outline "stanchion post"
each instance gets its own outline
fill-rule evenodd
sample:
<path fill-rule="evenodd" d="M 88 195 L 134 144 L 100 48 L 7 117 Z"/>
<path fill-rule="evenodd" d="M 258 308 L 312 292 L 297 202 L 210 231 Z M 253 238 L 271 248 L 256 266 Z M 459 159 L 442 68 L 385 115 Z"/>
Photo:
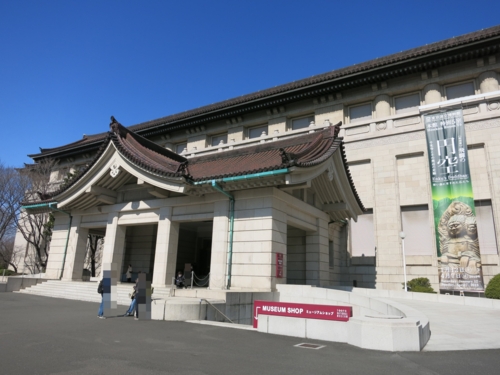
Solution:
<path fill-rule="evenodd" d="M 404 280 L 404 287 L 406 293 L 408 291 L 407 284 L 406 266 L 405 251 L 404 242 L 405 238 L 405 234 L 402 230 L 399 234 L 400 237 L 402 241 L 402 252 L 403 262 Z"/>
<path fill-rule="evenodd" d="M 191 271 L 191 289 L 193 289 L 194 275 L 194 271 Z"/>

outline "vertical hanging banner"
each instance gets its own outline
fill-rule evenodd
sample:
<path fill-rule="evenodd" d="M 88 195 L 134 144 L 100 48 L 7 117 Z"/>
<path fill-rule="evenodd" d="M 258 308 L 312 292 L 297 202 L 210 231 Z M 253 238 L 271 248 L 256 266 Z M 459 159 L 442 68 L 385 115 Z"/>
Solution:
<path fill-rule="evenodd" d="M 460 109 L 426 115 L 424 116 L 430 171 L 437 250 L 439 274 L 439 289 L 445 291 L 481 292 L 484 288 L 474 202 L 468 158 L 466 138 L 462 110 Z"/>
<path fill-rule="evenodd" d="M 283 269 L 284 271 L 284 264 L 283 257 L 283 253 L 276 253 L 276 277 L 279 278 L 283 278 L 284 274 Z"/>

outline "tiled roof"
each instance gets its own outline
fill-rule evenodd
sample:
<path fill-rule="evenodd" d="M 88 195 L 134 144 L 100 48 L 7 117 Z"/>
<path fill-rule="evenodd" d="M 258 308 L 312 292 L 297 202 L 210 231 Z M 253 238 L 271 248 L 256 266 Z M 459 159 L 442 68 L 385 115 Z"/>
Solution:
<path fill-rule="evenodd" d="M 444 52 L 490 39 L 500 37 L 500 25 L 412 49 L 350 66 L 271 88 L 213 104 L 131 126 L 128 128 L 135 132 L 146 132 L 151 129 L 161 126 L 178 127 L 176 123 L 214 112 L 223 111 L 238 106 L 247 105 L 253 102 L 269 99 L 276 96 L 283 95 L 325 83 L 333 80 L 354 78 L 363 73 L 382 68 L 389 68 L 399 66 L 403 63 L 408 62 L 423 61 L 417 60 L 437 53 Z M 86 136 L 82 139 L 73 143 L 53 148 L 41 148 L 41 153 L 28 155 L 35 159 L 50 155 L 55 155 L 60 152 L 64 152 L 75 149 L 96 146 L 107 138 L 106 132 L 94 135 Z"/>
<path fill-rule="evenodd" d="M 145 129 L 164 123 L 172 122 L 208 112 L 246 103 L 256 100 L 322 83 L 327 81 L 361 73 L 373 69 L 387 66 L 445 50 L 490 38 L 500 36 L 500 25 L 455 37 L 412 49 L 404 51 L 332 71 L 289 83 L 217 103 L 154 120 L 139 124 L 133 126 L 134 131 Z"/>
<path fill-rule="evenodd" d="M 244 175 L 293 167 L 311 167 L 326 161 L 342 145 L 342 139 L 338 137 L 340 123 L 316 132 L 289 137 L 284 139 L 227 151 L 187 159 L 152 142 L 134 133 L 117 122 L 112 117 L 111 129 L 107 136 L 107 140 L 103 143 L 94 159 L 80 174 L 59 190 L 45 197 L 38 203 L 54 201 L 54 198 L 72 186 L 87 173 L 102 155 L 110 142 L 114 144 L 120 154 L 134 164 L 146 171 L 166 178 L 173 177 L 177 178 L 184 177 L 187 183 L 191 181 L 201 181 L 233 176 Z M 351 187 L 355 191 L 354 186 L 351 178 Z"/>
<path fill-rule="evenodd" d="M 225 152 L 190 159 L 187 167 L 190 177 L 195 181 L 213 179 L 257 173 L 292 167 L 309 167 L 320 163 L 330 157 L 337 149 L 341 142 L 336 140 L 341 123 L 318 132 L 284 139 Z"/>
<path fill-rule="evenodd" d="M 356 190 L 348 168 L 342 138 L 338 137 L 341 123 L 315 132 L 288 137 L 283 139 L 226 151 L 186 159 L 182 156 L 163 148 L 119 124 L 113 117 L 105 143 L 103 142 L 93 161 L 73 179 L 59 190 L 44 196 L 40 196 L 40 200 L 36 202 L 26 202 L 22 205 L 30 205 L 44 203 L 55 202 L 58 196 L 75 184 L 93 167 L 102 156 L 108 145 L 112 142 L 120 154 L 134 164 L 146 171 L 167 178 L 184 178 L 187 185 L 196 182 L 257 173 L 295 167 L 304 168 L 313 167 L 326 161 L 336 152 L 340 152 L 351 190 L 360 208 L 364 211 L 364 207 Z"/>
<path fill-rule="evenodd" d="M 141 168 L 159 175 L 171 177 L 181 177 L 185 174 L 184 169 L 187 163 L 187 159 L 140 136 L 123 126 L 112 117 L 111 130 L 111 140 L 115 145 L 117 149 L 122 155 Z"/>

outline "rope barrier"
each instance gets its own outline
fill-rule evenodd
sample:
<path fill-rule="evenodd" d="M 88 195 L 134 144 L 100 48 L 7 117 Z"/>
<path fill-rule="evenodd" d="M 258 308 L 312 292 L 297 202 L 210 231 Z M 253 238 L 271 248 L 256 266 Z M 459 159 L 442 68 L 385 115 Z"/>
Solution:
<path fill-rule="evenodd" d="M 197 276 L 196 275 L 193 271 L 192 273 L 192 283 L 193 283 L 197 286 L 202 287 L 207 286 L 209 283 L 209 279 L 210 273 L 205 276 L 201 278 Z M 198 283 L 196 280 L 194 279 L 198 279 Z"/>
<path fill-rule="evenodd" d="M 204 280 L 208 278 L 210 274 L 207 275 L 203 277 L 199 277 L 194 274 L 194 277 L 198 280 Z"/>

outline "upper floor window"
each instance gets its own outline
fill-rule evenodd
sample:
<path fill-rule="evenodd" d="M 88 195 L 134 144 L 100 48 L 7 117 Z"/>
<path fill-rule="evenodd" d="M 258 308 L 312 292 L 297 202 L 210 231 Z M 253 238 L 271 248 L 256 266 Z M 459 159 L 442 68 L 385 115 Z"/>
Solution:
<path fill-rule="evenodd" d="M 407 95 L 396 97 L 394 101 L 395 107 L 395 114 L 399 114 L 412 111 L 417 109 L 420 105 L 420 97 L 418 93 Z"/>
<path fill-rule="evenodd" d="M 187 143 L 180 143 L 175 146 L 175 152 L 178 154 L 182 154 L 186 149 L 187 151 Z"/>
<path fill-rule="evenodd" d="M 355 106 L 349 108 L 349 114 L 350 122 L 358 121 L 372 118 L 372 107 L 371 103 Z"/>
<path fill-rule="evenodd" d="M 291 120 L 291 130 L 296 130 L 305 128 L 309 127 L 309 126 L 313 120 L 314 122 L 314 116 L 309 116 L 305 117 L 297 118 Z"/>
<path fill-rule="evenodd" d="M 405 241 L 406 255 L 432 255 L 433 251 L 432 233 L 429 229 L 429 210 L 427 205 L 418 205 L 414 206 L 401 206 L 401 219 L 402 231 L 406 234 Z"/>
<path fill-rule="evenodd" d="M 220 145 L 227 144 L 227 134 L 223 134 L 219 135 L 213 136 L 211 138 L 211 146 L 216 146 Z"/>
<path fill-rule="evenodd" d="M 467 83 L 463 83 L 449 86 L 446 87 L 446 96 L 447 100 L 449 100 L 463 97 L 468 96 L 475 95 L 474 84 L 473 82 L 465 82 Z"/>
<path fill-rule="evenodd" d="M 351 221 L 350 227 L 351 233 L 351 254 L 353 257 L 366 256 L 375 256 L 375 239 L 374 220 L 373 209 L 367 209 L 363 215 L 359 215 L 356 223 L 352 218 Z"/>
<path fill-rule="evenodd" d="M 249 139 L 258 138 L 262 136 L 267 136 L 268 134 L 268 126 L 266 125 L 263 125 L 259 126 L 251 128 L 248 129 L 248 137 Z"/>

